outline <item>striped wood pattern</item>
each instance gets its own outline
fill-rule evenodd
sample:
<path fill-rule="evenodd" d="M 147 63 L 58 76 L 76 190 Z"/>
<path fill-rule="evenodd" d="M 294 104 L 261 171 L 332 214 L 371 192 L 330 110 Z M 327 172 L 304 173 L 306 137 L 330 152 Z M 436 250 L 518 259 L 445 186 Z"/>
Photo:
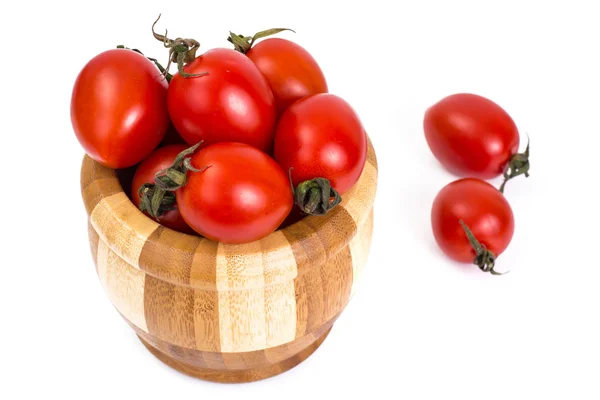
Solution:
<path fill-rule="evenodd" d="M 241 245 L 229 245 L 173 231 L 149 219 L 136 208 L 122 189 L 114 170 L 103 167 L 86 156 L 81 168 L 81 190 L 89 221 L 88 231 L 91 251 L 99 278 L 111 302 L 158 358 L 183 372 L 206 379 L 228 382 L 236 382 L 260 379 L 285 371 L 300 362 L 316 349 L 346 305 L 356 287 L 357 278 L 367 261 L 373 225 L 373 205 L 377 184 L 377 160 L 370 140 L 367 161 L 358 183 L 345 195 L 342 203 L 326 216 L 308 217 L 259 241 Z"/>

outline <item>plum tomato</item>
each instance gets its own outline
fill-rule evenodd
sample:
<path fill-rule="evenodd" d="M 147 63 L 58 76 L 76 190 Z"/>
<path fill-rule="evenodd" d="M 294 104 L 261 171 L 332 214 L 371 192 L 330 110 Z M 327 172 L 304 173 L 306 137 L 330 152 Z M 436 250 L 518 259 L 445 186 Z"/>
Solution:
<path fill-rule="evenodd" d="M 520 142 L 519 132 L 515 123 L 509 114 L 496 103 L 484 97 L 469 93 L 457 93 L 444 98 L 427 109 L 424 116 L 423 124 L 426 140 L 431 151 L 443 166 L 452 173 L 461 177 L 472 177 L 486 180 L 497 177 L 504 173 L 507 180 L 521 174 L 528 176 L 529 163 L 528 161 L 529 149 L 523 154 L 517 154 Z M 509 167 L 511 171 L 507 174 Z"/>
<path fill-rule="evenodd" d="M 158 172 L 170 167 L 173 163 L 178 154 L 185 150 L 188 146 L 181 144 L 172 144 L 159 148 L 139 164 L 134 175 L 131 187 L 131 197 L 134 204 L 139 208 L 141 201 L 139 194 L 140 187 L 147 183 L 154 184 L 155 180 L 155 176 Z M 172 209 L 167 211 L 159 217 L 158 222 L 165 227 L 184 233 L 193 234 L 194 232 L 187 224 L 181 216 L 176 206 Z"/>
<path fill-rule="evenodd" d="M 296 186 L 303 182 L 318 178 L 328 179 L 333 188 L 341 195 L 348 191 L 357 181 L 361 174 L 366 161 L 367 149 L 367 136 L 359 116 L 347 102 L 338 96 L 326 93 L 303 98 L 292 105 L 282 114 L 275 133 L 274 158 L 286 172 L 291 169 L 292 184 Z"/>
<path fill-rule="evenodd" d="M 198 171 L 187 171 L 187 183 L 176 191 L 176 196 L 178 208 L 183 218 L 198 234 L 213 240 L 233 244 L 247 243 L 258 240 L 275 231 L 290 213 L 293 203 L 293 195 L 287 175 L 273 159 L 263 152 L 247 144 L 230 142 L 220 142 L 200 149 L 189 158 L 189 164 Z"/>
<path fill-rule="evenodd" d="M 134 51 L 126 49 L 112 49 L 98 54 L 85 65 L 76 78 L 72 92 L 70 110 L 71 121 L 76 136 L 86 153 L 94 160 L 107 167 L 116 169 L 130 167 L 140 162 L 156 148 L 164 137 L 169 125 L 169 117 L 167 109 L 167 84 L 154 64 L 142 55 Z"/>
<path fill-rule="evenodd" d="M 280 114 L 297 100 L 316 94 L 328 92 L 328 86 L 324 75 L 319 65 L 309 52 L 299 45 L 292 41 L 279 38 L 270 38 L 259 42 L 246 52 L 247 57 L 251 59 L 268 81 L 274 96 L 278 114 Z"/>
<path fill-rule="evenodd" d="M 498 273 L 494 271 L 495 259 L 505 251 L 512 239 L 515 225 L 512 209 L 503 194 L 491 184 L 476 178 L 461 178 L 445 186 L 437 195 L 433 203 L 431 214 L 432 229 L 436 242 L 445 254 L 455 261 L 465 263 L 469 262 L 479 266 L 484 272 Z"/>
<path fill-rule="evenodd" d="M 220 142 L 236 142 L 248 144 L 266 152 L 271 151 L 276 117 L 276 111 L 274 97 L 267 81 L 251 60 L 233 49 L 214 48 L 197 57 L 183 67 L 184 74 L 203 74 L 202 76 L 185 77 L 179 73 L 174 74 L 168 88 L 167 100 L 169 115 L 176 130 L 189 145 L 194 145 L 202 141 L 204 146 Z"/>

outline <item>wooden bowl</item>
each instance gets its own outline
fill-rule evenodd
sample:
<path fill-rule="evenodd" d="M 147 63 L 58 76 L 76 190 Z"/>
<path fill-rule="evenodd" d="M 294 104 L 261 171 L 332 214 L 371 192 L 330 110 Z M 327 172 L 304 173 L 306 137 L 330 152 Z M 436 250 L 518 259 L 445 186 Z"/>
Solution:
<path fill-rule="evenodd" d="M 377 183 L 377 161 L 373 146 L 369 140 L 367 161 L 359 181 L 343 198 L 343 202 L 325 216 L 310 216 L 259 241 L 241 245 L 230 245 L 176 232 L 158 224 L 137 209 L 123 190 L 115 170 L 103 167 L 85 155 L 81 170 L 81 190 L 88 216 L 88 231 L 91 250 L 101 284 L 116 309 L 135 331 L 145 346 L 160 360 L 179 371 L 202 379 L 221 382 L 246 382 L 267 378 L 293 368 L 312 354 L 321 344 L 350 299 L 361 271 L 367 260 L 373 227 L 373 204 Z"/>

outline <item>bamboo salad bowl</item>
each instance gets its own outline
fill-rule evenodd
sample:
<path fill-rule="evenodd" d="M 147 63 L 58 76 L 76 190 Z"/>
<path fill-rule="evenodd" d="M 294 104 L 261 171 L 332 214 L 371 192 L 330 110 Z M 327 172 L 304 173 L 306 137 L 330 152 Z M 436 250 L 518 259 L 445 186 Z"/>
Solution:
<path fill-rule="evenodd" d="M 220 382 L 247 382 L 267 378 L 291 369 L 311 355 L 321 344 L 352 296 L 369 252 L 373 225 L 373 205 L 377 184 L 377 161 L 373 146 L 369 140 L 367 161 L 359 181 L 343 197 L 343 202 L 324 216 L 310 216 L 259 241 L 241 245 L 230 245 L 180 233 L 164 227 L 143 214 L 130 200 L 120 183 L 115 170 L 103 167 L 85 155 L 81 169 L 81 191 L 88 217 L 89 242 L 98 277 L 110 301 L 152 354 L 176 370 L 201 379 Z"/>

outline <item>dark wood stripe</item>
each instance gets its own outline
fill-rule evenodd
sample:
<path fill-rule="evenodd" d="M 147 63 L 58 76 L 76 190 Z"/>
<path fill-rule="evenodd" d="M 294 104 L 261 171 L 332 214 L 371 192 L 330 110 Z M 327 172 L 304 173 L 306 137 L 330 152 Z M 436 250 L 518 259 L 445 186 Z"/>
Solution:
<path fill-rule="evenodd" d="M 312 332 L 318 332 L 326 322 L 333 319 L 342 312 L 350 297 L 353 277 L 352 259 L 349 246 L 346 246 L 334 256 L 324 264 L 307 269 L 304 274 L 298 276 L 294 281 L 296 300 L 296 338 L 301 337 Z"/>
<path fill-rule="evenodd" d="M 93 227 L 88 218 L 88 235 L 92 257 L 96 270 L 97 272 L 98 268 L 97 257 L 99 241 L 99 237 L 97 233 Z"/>
<path fill-rule="evenodd" d="M 322 313 L 324 306 L 324 293 L 321 275 L 319 267 L 306 270 L 303 274 L 298 276 L 294 281 L 294 286 L 296 302 L 296 338 L 301 337 L 309 333 L 323 321 Z"/>
<path fill-rule="evenodd" d="M 319 265 L 325 262 L 326 258 L 326 253 L 314 229 L 303 221 L 294 224 L 281 231 L 289 243 L 293 252 L 299 275 L 312 266 Z"/>
<path fill-rule="evenodd" d="M 184 362 L 193 366 L 200 368 L 213 368 L 210 364 L 205 361 L 204 352 L 175 345 L 153 335 L 143 331 L 129 321 L 121 314 L 121 315 L 142 339 L 155 348 L 180 362 Z"/>
<path fill-rule="evenodd" d="M 191 270 L 195 252 L 201 240 L 198 236 L 184 235 L 180 233 L 161 226 L 159 226 L 148 238 L 145 243 L 139 258 L 139 268 L 156 277 L 159 277 L 165 281 L 181 285 L 188 285 L 190 281 Z"/>
<path fill-rule="evenodd" d="M 113 177 L 114 178 L 102 178 L 94 181 L 88 185 L 82 193 L 82 196 L 88 216 L 89 216 L 100 201 L 104 198 L 123 191 L 117 179 Z"/>
<path fill-rule="evenodd" d="M 227 368 L 223 359 L 222 354 L 224 353 L 216 352 L 202 351 L 202 356 L 208 368 L 214 370 L 226 370 Z"/>
<path fill-rule="evenodd" d="M 218 291 L 213 290 L 200 290 L 196 289 L 194 300 L 194 312 L 193 316 L 195 328 L 195 343 L 194 348 L 207 351 L 220 352 L 219 307 Z"/>
<path fill-rule="evenodd" d="M 333 255 L 337 253 L 341 248 L 346 246 L 354 236 L 357 230 L 356 224 L 352 217 L 346 209 L 342 207 L 336 207 L 328 214 L 324 218 L 319 216 L 305 218 L 303 222 L 310 226 L 317 234 L 327 255 L 328 260 Z M 331 229 L 326 229 L 328 224 Z"/>
<path fill-rule="evenodd" d="M 225 365 L 228 370 L 242 370 L 250 368 L 254 368 L 270 364 L 265 355 L 264 350 L 260 350 L 258 351 L 245 352 L 235 353 L 222 353 L 221 355 Z"/>
<path fill-rule="evenodd" d="M 343 298 L 349 297 L 352 281 L 352 262 L 349 248 L 347 244 L 355 234 L 357 230 L 355 222 L 347 211 L 342 208 L 337 208 L 325 217 L 310 217 L 283 230 L 283 234 L 289 241 L 298 266 L 298 275 L 294 282 L 296 302 L 296 337 L 301 337 L 317 328 L 339 311 L 334 309 L 343 302 Z M 340 285 L 344 285 L 344 290 L 341 294 L 333 291 Z M 335 282 L 336 278 L 343 278 L 345 282 Z M 322 229 L 328 223 L 330 229 Z M 310 238 L 312 232 L 314 237 Z"/>
<path fill-rule="evenodd" d="M 218 246 L 218 242 L 206 239 L 201 239 L 197 247 L 194 256 L 191 269 L 189 282 L 191 286 L 197 289 L 216 290 L 216 262 Z"/>
<path fill-rule="evenodd" d="M 150 334 L 175 345 L 190 348 L 195 348 L 196 344 L 194 318 L 194 290 L 188 287 L 176 285 L 157 279 L 146 273 L 144 293 L 144 309 L 147 326 Z"/>

